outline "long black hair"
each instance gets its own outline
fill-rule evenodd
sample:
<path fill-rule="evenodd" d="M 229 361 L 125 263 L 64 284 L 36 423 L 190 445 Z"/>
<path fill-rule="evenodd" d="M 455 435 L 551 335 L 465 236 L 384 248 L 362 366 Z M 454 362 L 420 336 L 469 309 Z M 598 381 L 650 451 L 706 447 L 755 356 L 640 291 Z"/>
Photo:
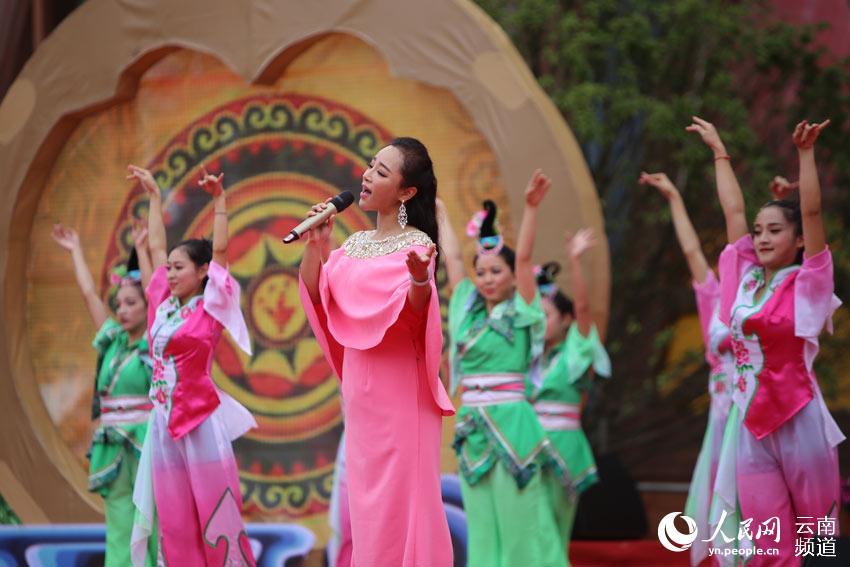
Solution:
<path fill-rule="evenodd" d="M 779 209 L 786 221 L 794 226 L 795 236 L 803 237 L 803 233 L 802 216 L 799 202 L 791 200 L 771 200 L 760 208 L 763 209 L 770 207 L 775 207 Z M 795 259 L 795 264 L 802 264 L 803 260 L 803 254 L 804 250 L 802 247 L 798 252 Z"/>
<path fill-rule="evenodd" d="M 413 197 L 404 203 L 408 218 L 408 223 L 428 235 L 435 244 L 439 251 L 439 233 L 436 210 L 437 181 L 433 168 L 433 164 L 426 147 L 419 140 L 409 137 L 397 137 L 389 144 L 403 153 L 403 162 L 401 170 L 403 188 L 414 187 L 418 190 Z"/>
<path fill-rule="evenodd" d="M 481 225 L 478 236 L 479 240 L 488 237 L 500 236 L 496 228 L 496 221 L 498 209 L 495 203 L 491 200 L 486 200 L 481 204 L 486 212 L 486 215 Z M 502 246 L 497 255 L 501 256 L 512 272 L 515 272 L 515 252 L 502 241 Z M 473 260 L 473 265 L 477 265 L 478 256 L 477 254 Z"/>

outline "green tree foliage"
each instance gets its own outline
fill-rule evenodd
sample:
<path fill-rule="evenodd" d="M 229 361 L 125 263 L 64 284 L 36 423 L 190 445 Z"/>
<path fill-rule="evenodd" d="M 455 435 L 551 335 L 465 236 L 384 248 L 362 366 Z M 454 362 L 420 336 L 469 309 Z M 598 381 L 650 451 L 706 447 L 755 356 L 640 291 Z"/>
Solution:
<path fill-rule="evenodd" d="M 21 524 L 20 520 L 3 497 L 0 494 L 0 525 L 15 524 Z"/>
<path fill-rule="evenodd" d="M 850 147 L 846 142 L 850 63 L 832 57 L 817 43 L 818 26 L 800 27 L 780 22 L 763 0 L 476 0 L 479 5 L 502 26 L 581 143 L 603 205 L 612 263 L 612 300 L 608 339 L 616 378 L 590 401 L 590 433 L 598 450 L 619 452 L 639 477 L 684 480 L 689 477 L 705 425 L 707 368 L 694 355 L 671 365 L 667 358 L 674 322 L 696 312 L 687 269 L 676 242 L 665 201 L 650 189 L 636 185 L 640 170 L 665 171 L 682 192 L 710 263 L 715 263 L 725 241 L 723 220 L 716 197 L 711 154 L 696 135 L 684 131 L 694 113 L 717 124 L 745 194 L 750 220 L 760 205 L 769 200 L 768 182 L 775 174 L 797 179 L 796 153 L 791 140 L 792 126 L 802 119 L 834 121 L 818 142 L 817 157 L 820 169 L 827 233 L 836 262 L 836 293 L 850 299 L 850 201 L 846 189 L 850 176 Z M 828 399 L 839 391 L 838 378 L 847 374 L 850 318 L 844 309 L 836 316 L 837 336 L 826 340 L 816 369 Z M 839 412 L 840 421 L 847 424 L 847 414 Z"/>

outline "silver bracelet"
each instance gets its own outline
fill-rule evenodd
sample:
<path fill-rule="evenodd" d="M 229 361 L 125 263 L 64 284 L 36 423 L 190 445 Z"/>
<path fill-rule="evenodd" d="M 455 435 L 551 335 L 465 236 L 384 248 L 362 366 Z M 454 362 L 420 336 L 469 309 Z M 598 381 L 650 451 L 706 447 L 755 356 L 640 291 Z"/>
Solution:
<path fill-rule="evenodd" d="M 422 281 L 414 279 L 413 275 L 409 273 L 409 278 L 412 285 L 420 287 L 428 286 L 430 283 L 433 275 L 429 266 L 426 280 Z"/>

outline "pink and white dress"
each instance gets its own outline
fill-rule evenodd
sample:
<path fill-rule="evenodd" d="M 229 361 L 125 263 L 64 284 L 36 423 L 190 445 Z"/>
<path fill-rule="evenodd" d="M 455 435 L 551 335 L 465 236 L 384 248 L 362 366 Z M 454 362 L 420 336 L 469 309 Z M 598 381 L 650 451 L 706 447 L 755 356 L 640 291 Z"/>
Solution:
<path fill-rule="evenodd" d="M 345 407 L 345 457 L 354 567 L 448 567 L 452 565 L 452 545 L 441 495 L 440 474 L 440 452 L 442 417 L 455 412 L 438 374 L 442 347 L 441 319 L 437 290 L 432 279 L 430 301 L 420 314 L 414 311 L 407 299 L 411 284 L 405 258 L 411 248 L 422 254 L 432 242 L 425 233 L 414 231 L 379 241 L 372 241 L 372 231 L 354 233 L 340 249 L 334 250 L 321 269 L 319 283 L 321 302 L 314 305 L 302 281 L 299 294 L 316 338 L 340 381 Z"/>
<path fill-rule="evenodd" d="M 752 531 L 774 518 L 778 518 L 779 536 L 738 542 L 741 547 L 779 548 L 780 556 L 753 556 L 747 565 L 799 565 L 800 557 L 794 557 L 797 518 L 837 518 L 839 499 L 839 472 L 836 446 L 845 439 L 826 407 L 813 370 L 813 363 L 819 347 L 818 338 L 825 325 L 831 332 L 831 316 L 840 303 L 834 294 L 832 257 L 828 249 L 804 259 L 802 266 L 792 265 L 777 272 L 767 283 L 764 270 L 758 263 L 751 236 L 747 235 L 725 248 L 720 259 L 721 297 L 720 318 L 729 324 L 735 358 L 733 400 L 716 482 L 715 505 L 712 509 L 712 521 L 719 524 L 718 512 L 740 508 L 740 522 L 752 518 Z M 758 300 L 755 292 L 764 285 L 766 289 Z"/>
<path fill-rule="evenodd" d="M 705 358 L 710 368 L 708 386 L 710 405 L 707 427 L 693 475 L 684 513 L 696 521 L 699 534 L 710 533 L 709 514 L 724 432 L 732 400 L 732 377 L 734 373 L 734 358 L 731 348 L 731 336 L 728 328 L 719 320 L 720 284 L 713 271 L 709 270 L 705 279 L 702 283 L 693 282 L 699 320 L 704 341 Z M 708 556 L 708 544 L 699 537 L 691 547 L 691 564 L 696 566 Z"/>
<path fill-rule="evenodd" d="M 165 265 L 154 272 L 147 289 L 150 350 L 154 365 L 150 397 L 154 404 L 134 490 L 134 500 L 137 510 L 132 540 L 133 565 L 145 565 L 146 543 L 158 521 L 159 552 L 167 565 L 206 566 L 254 565 L 254 559 L 241 516 L 242 502 L 238 472 L 231 442 L 257 425 L 249 411 L 215 386 L 210 374 L 214 349 L 225 328 L 241 349 L 250 354 L 250 339 L 240 308 L 240 287 L 223 266 L 211 261 L 203 295 L 195 296 L 183 305 L 169 292 Z"/>

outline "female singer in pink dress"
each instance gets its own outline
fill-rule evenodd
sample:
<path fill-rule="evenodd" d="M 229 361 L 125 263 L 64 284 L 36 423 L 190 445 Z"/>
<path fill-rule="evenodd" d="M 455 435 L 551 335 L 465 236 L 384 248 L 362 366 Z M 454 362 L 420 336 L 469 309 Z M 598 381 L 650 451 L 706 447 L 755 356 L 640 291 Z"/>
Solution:
<path fill-rule="evenodd" d="M 798 518 L 837 519 L 839 492 L 839 473 L 836 447 L 844 438 L 827 409 L 813 371 L 819 336 L 825 326 L 831 329 L 831 315 L 840 303 L 834 296 L 832 260 L 821 219 L 820 189 L 814 156 L 814 142 L 826 124 L 798 123 L 793 135 L 800 162 L 800 205 L 787 201 L 771 201 L 762 207 L 755 219 L 753 235 L 748 234 L 743 195 L 732 170 L 729 157 L 713 125 L 696 117 L 689 130 L 698 133 L 715 154 L 719 197 L 726 221 L 729 244 L 721 254 L 719 269 L 721 285 L 720 317 L 730 328 L 735 359 L 733 402 L 721 453 L 715 492 L 735 494 L 730 482 L 723 478 L 727 462 L 734 461 L 737 502 L 742 522 L 752 518 L 751 530 L 755 536 L 763 528 L 778 528 L 768 537 L 755 538 L 751 543 L 756 548 L 779 549 L 779 556 L 751 555 L 748 565 L 799 565 L 801 559 L 794 553 Z M 728 497 L 719 499 L 711 511 L 724 505 L 732 508 L 737 504 Z"/>
<path fill-rule="evenodd" d="M 214 197 L 213 241 L 192 239 L 180 243 L 166 256 L 166 235 L 162 217 L 160 191 L 151 173 L 131 165 L 129 178 L 139 180 L 150 197 L 148 239 L 154 271 L 147 289 L 150 349 L 154 362 L 150 398 L 154 405 L 134 491 L 137 512 L 132 541 L 134 565 L 144 565 L 144 542 L 151 534 L 154 519 L 159 521 L 160 550 L 167 566 L 254 566 L 254 558 L 241 516 L 242 502 L 238 472 L 231 442 L 257 424 L 247 410 L 215 386 L 210 374 L 213 352 L 225 328 L 241 349 L 250 354 L 250 340 L 240 308 L 240 287 L 226 270 L 227 228 L 226 200 L 220 177 L 205 174 L 198 183 Z"/>
<path fill-rule="evenodd" d="M 363 210 L 377 212 L 376 230 L 353 233 L 339 249 L 330 252 L 328 243 L 333 219 L 309 232 L 300 269 L 300 296 L 317 339 L 340 381 L 345 406 L 346 464 L 354 567 L 446 567 L 452 564 L 452 547 L 440 490 L 440 450 L 442 417 L 455 412 L 438 375 L 442 345 L 439 303 L 434 278 L 438 232 L 435 207 L 436 180 L 426 148 L 414 138 L 398 138 L 379 151 L 364 174 L 359 204 Z M 315 205 L 312 214 L 322 211 L 326 204 Z"/>

